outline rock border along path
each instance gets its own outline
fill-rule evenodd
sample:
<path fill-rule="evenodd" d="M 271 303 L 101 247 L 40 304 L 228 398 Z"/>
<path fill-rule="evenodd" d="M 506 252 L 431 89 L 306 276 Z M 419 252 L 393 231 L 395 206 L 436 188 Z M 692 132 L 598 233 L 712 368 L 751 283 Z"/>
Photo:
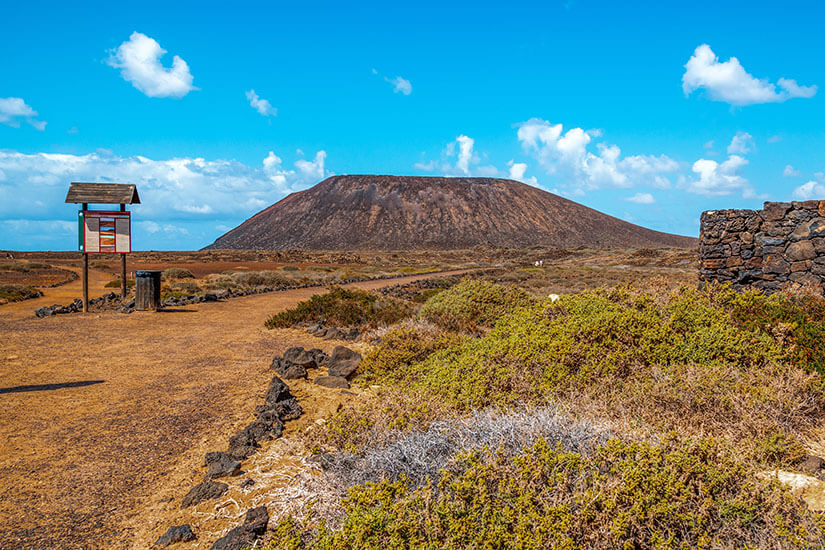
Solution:
<path fill-rule="evenodd" d="M 315 339 L 300 330 L 269 331 L 262 326 L 267 317 L 325 290 L 306 288 L 193 305 L 163 313 L 139 312 L 129 316 L 108 312 L 77 316 L 57 316 L 40 319 L 18 313 L 0 316 L 0 497 L 0 547 L 127 547 L 134 537 L 126 527 L 162 488 L 190 481 L 192 472 L 202 467 L 204 454 L 246 424 L 273 374 L 268 368 L 272 357 L 295 345 L 310 345 Z M 390 284 L 472 271 L 471 269 L 344 285 L 371 290 Z"/>

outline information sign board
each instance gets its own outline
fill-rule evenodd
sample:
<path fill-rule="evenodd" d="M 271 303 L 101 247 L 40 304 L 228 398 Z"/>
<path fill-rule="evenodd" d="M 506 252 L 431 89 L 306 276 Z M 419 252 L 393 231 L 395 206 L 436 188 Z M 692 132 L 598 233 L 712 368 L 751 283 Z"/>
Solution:
<path fill-rule="evenodd" d="M 87 253 L 120 253 L 125 254 L 131 252 L 131 242 L 130 211 L 110 211 L 86 210 L 81 212 L 81 222 L 82 238 L 80 243 L 80 251 Z"/>

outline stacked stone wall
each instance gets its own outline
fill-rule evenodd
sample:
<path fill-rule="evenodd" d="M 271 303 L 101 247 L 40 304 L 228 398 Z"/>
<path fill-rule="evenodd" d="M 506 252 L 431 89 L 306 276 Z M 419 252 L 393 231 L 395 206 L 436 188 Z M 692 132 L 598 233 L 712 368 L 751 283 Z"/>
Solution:
<path fill-rule="evenodd" d="M 754 287 L 770 291 L 802 288 L 821 293 L 825 279 L 825 201 L 812 200 L 800 202 L 765 202 L 763 210 L 725 210 L 707 211 L 702 214 L 699 257 L 700 261 L 700 278 L 709 281 L 729 282 L 738 288 Z"/>

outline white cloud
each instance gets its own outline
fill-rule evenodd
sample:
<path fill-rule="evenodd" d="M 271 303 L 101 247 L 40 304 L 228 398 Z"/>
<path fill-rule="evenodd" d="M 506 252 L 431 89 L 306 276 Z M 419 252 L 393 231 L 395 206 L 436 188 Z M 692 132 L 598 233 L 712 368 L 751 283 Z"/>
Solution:
<path fill-rule="evenodd" d="M 516 163 L 511 160 L 508 164 L 509 164 L 509 178 L 518 181 L 522 181 L 527 168 L 527 163 Z"/>
<path fill-rule="evenodd" d="M 24 120 L 29 124 L 38 130 L 43 131 L 47 123 L 36 119 L 38 115 L 37 111 L 27 105 L 23 99 L 14 97 L 0 98 L 0 123 L 14 127 L 20 127 L 20 119 Z"/>
<path fill-rule="evenodd" d="M 782 139 L 782 137 L 778 135 L 772 135 L 774 136 L 770 136 L 767 140 L 767 142 L 772 144 L 780 142 Z"/>
<path fill-rule="evenodd" d="M 308 181 L 316 183 L 325 177 L 325 161 L 326 155 L 325 151 L 321 150 L 316 153 L 313 161 L 299 160 L 294 163 L 300 175 L 300 181 Z"/>
<path fill-rule="evenodd" d="M 456 138 L 456 142 L 458 143 L 459 147 L 458 159 L 456 163 L 456 167 L 465 174 L 469 174 L 469 166 L 473 156 L 474 140 L 466 135 L 461 135 Z"/>
<path fill-rule="evenodd" d="M 802 174 L 791 165 L 789 164 L 787 165 L 786 165 L 783 171 L 783 176 L 786 177 L 796 177 L 801 175 Z"/>
<path fill-rule="evenodd" d="M 107 62 L 111 66 L 121 70 L 121 76 L 139 90 L 149 97 L 170 97 L 181 98 L 191 91 L 196 89 L 193 85 L 193 77 L 186 62 L 176 54 L 173 58 L 172 65 L 169 69 L 161 64 L 160 59 L 166 52 L 155 40 L 139 32 L 133 32 L 129 39 L 121 44 L 110 56 Z"/>
<path fill-rule="evenodd" d="M 0 219 L 60 217 L 65 211 L 64 198 L 69 181 L 127 182 L 137 184 L 142 203 L 133 207 L 140 219 L 161 224 L 175 220 L 202 220 L 207 216 L 212 222 L 241 219 L 278 200 L 288 193 L 308 187 L 329 174 L 324 167 L 326 152 L 319 151 L 312 162 L 303 160 L 296 162 L 294 169 L 283 169 L 281 159 L 271 152 L 260 167 L 250 167 L 234 160 L 206 160 L 202 158 L 174 158 L 166 160 L 154 160 L 143 156 L 121 157 L 104 151 L 83 155 L 41 153 L 29 154 L 6 150 L 0 152 L 0 168 L 6 177 L 0 184 Z M 51 207 L 32 211 L 28 206 L 40 200 Z"/>
<path fill-rule="evenodd" d="M 712 149 L 714 146 L 714 140 L 709 140 L 703 144 L 703 147 L 706 149 Z"/>
<path fill-rule="evenodd" d="M 400 76 L 396 76 L 396 77 L 392 79 L 385 77 L 385 80 L 393 86 L 393 91 L 396 93 L 400 93 L 404 95 L 410 95 L 412 92 L 412 86 L 410 81 L 405 79 Z"/>
<path fill-rule="evenodd" d="M 182 212 L 198 214 L 209 214 L 213 212 L 213 210 L 211 206 L 207 204 L 202 204 L 198 205 L 192 204 L 186 204 L 175 207 L 178 211 Z"/>
<path fill-rule="evenodd" d="M 655 203 L 655 199 L 652 194 L 648 193 L 637 193 L 634 195 L 625 199 L 625 200 L 634 203 L 647 205 Z"/>
<path fill-rule="evenodd" d="M 152 221 L 139 221 L 134 224 L 147 233 L 153 235 L 161 232 L 175 234 L 187 235 L 190 232 L 185 228 L 170 224 L 162 224 L 162 225 Z"/>
<path fill-rule="evenodd" d="M 561 179 L 562 185 L 582 191 L 608 187 L 623 188 L 644 184 L 665 188 L 671 186 L 667 175 L 676 172 L 680 165 L 668 156 L 640 155 L 622 157 L 619 146 L 600 143 L 596 144 L 597 153 L 589 150 L 592 140 L 602 135 L 578 128 L 572 128 L 564 132 L 562 124 L 552 124 L 542 119 L 534 118 L 518 125 L 517 137 L 526 151 L 535 155 L 541 167 L 549 174 Z"/>
<path fill-rule="evenodd" d="M 740 131 L 733 137 L 731 142 L 727 149 L 727 154 L 737 154 L 744 155 L 750 153 L 754 148 L 754 142 L 753 138 L 749 133 Z"/>
<path fill-rule="evenodd" d="M 320 181 L 329 174 L 325 169 L 325 162 L 326 154 L 323 150 L 316 152 L 313 162 L 301 159 L 294 162 L 295 170 L 285 169 L 282 165 L 282 159 L 270 151 L 263 162 L 263 172 L 269 179 L 283 193 L 290 193 L 304 189 Z"/>
<path fill-rule="evenodd" d="M 698 175 L 698 179 L 684 181 L 680 186 L 687 192 L 712 197 L 729 195 L 735 192 L 741 192 L 744 198 L 758 198 L 747 179 L 739 174 L 739 170 L 749 162 L 739 155 L 731 155 L 727 160 L 721 163 L 707 159 L 700 159 L 693 163 L 692 171 Z"/>
<path fill-rule="evenodd" d="M 255 91 L 252 89 L 246 92 L 246 97 L 250 104 L 250 106 L 263 116 L 277 116 L 277 108 L 274 108 L 268 100 L 260 98 Z"/>
<path fill-rule="evenodd" d="M 778 86 L 765 79 L 758 79 L 747 73 L 736 57 L 732 57 L 727 61 L 721 63 L 716 55 L 706 43 L 696 47 L 693 55 L 685 65 L 686 70 L 682 79 L 682 85 L 685 95 L 690 95 L 694 90 L 705 89 L 710 99 L 740 106 L 764 103 L 782 102 L 795 97 L 807 98 L 814 97 L 818 86 L 799 86 L 794 80 L 782 78 L 778 79 Z"/>
<path fill-rule="evenodd" d="M 413 164 L 414 169 L 423 171 L 440 173 L 446 176 L 464 176 L 497 177 L 502 174 L 494 165 L 481 165 L 481 157 L 476 153 L 474 147 L 476 141 L 472 138 L 463 134 L 447 144 L 442 152 L 440 161 L 419 161 Z"/>
<path fill-rule="evenodd" d="M 0 228 L 4 231 L 11 233 L 25 233 L 35 235 L 48 235 L 56 233 L 67 235 L 77 234 L 77 221 L 53 219 L 34 220 L 30 219 L 6 219 L 0 221 Z"/>
<path fill-rule="evenodd" d="M 391 85 L 395 93 L 400 93 L 404 95 L 410 95 L 412 92 L 412 85 L 410 81 L 400 76 L 392 78 L 384 76 L 383 80 Z M 380 74 L 378 70 L 372 67 L 371 71 L 373 75 L 379 76 Z"/>
<path fill-rule="evenodd" d="M 436 160 L 431 160 L 426 162 L 424 161 L 420 161 L 413 164 L 414 169 L 430 172 L 438 168 L 438 164 Z"/>
<path fill-rule="evenodd" d="M 816 181 L 811 180 L 795 188 L 792 193 L 792 197 L 797 200 L 805 200 L 816 199 L 825 200 L 825 185 Z"/>

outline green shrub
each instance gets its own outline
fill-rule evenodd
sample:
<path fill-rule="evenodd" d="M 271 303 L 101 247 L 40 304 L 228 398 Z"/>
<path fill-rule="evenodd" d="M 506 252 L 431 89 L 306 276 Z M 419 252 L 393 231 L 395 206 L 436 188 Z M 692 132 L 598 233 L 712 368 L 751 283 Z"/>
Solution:
<path fill-rule="evenodd" d="M 386 333 L 379 344 L 368 351 L 359 366 L 359 371 L 366 380 L 380 380 L 397 371 L 404 371 L 414 364 L 423 361 L 434 352 L 452 347 L 459 344 L 465 338 L 457 333 L 443 330 L 436 327 L 423 325 L 401 325 Z"/>
<path fill-rule="evenodd" d="M 720 293 L 720 305 L 731 309 L 731 314 L 738 324 L 751 330 L 771 333 L 786 346 L 789 357 L 809 368 L 825 374 L 825 299 L 808 295 L 798 296 L 781 293 L 766 295 L 753 291 L 738 293 L 728 291 Z"/>
<path fill-rule="evenodd" d="M 455 466 L 444 471 L 436 486 L 429 484 L 414 489 L 403 479 L 353 487 L 342 504 L 345 516 L 339 530 L 324 526 L 304 532 L 295 520 L 288 518 L 278 525 L 270 548 L 531 548 L 734 548 L 815 548 L 825 536 L 812 512 L 774 481 L 760 480 L 724 446 L 710 439 L 694 441 L 668 437 L 659 445 L 612 440 L 589 455 L 563 451 L 542 440 L 514 458 L 483 452 L 467 453 Z"/>
<path fill-rule="evenodd" d="M 7 262 L 5 263 L 0 263 L 0 270 L 20 272 L 24 273 L 29 271 L 30 267 L 28 263 L 18 262 Z"/>
<path fill-rule="evenodd" d="M 16 302 L 39 297 L 43 295 L 41 291 L 33 287 L 26 285 L 0 285 L 0 300 L 3 300 L 7 302 Z"/>
<path fill-rule="evenodd" d="M 89 264 L 91 268 L 98 269 L 109 269 L 110 265 L 105 262 L 101 261 L 93 261 Z"/>
<path fill-rule="evenodd" d="M 535 299 L 519 288 L 501 285 L 478 279 L 464 279 L 460 283 L 434 295 L 425 303 L 420 312 L 421 317 L 444 327 L 454 330 L 473 330 L 480 326 L 485 327 L 492 326 L 496 320 L 515 309 L 535 303 Z"/>
<path fill-rule="evenodd" d="M 784 432 L 780 428 L 769 433 L 757 442 L 757 446 L 756 451 L 760 458 L 770 463 L 791 464 L 795 464 L 807 454 L 805 448 L 795 435 Z"/>
<path fill-rule="evenodd" d="M 232 272 L 230 276 L 235 283 L 240 286 L 245 287 L 272 286 L 289 286 L 294 284 L 294 281 L 275 271 L 266 270 L 260 271 L 248 271 Z"/>
<path fill-rule="evenodd" d="M 723 365 L 740 368 L 761 367 L 773 362 L 787 364 L 799 351 L 783 345 L 769 332 L 741 325 L 717 297 L 717 290 L 694 290 L 683 288 L 661 303 L 648 294 L 636 294 L 620 287 L 615 289 L 590 291 L 520 309 L 500 319 L 493 330 L 482 338 L 469 340 L 456 347 L 435 354 L 423 365 L 398 376 L 405 383 L 416 382 L 464 407 L 477 407 L 492 403 L 508 403 L 521 398 L 533 398 L 560 387 L 585 384 L 595 377 L 612 376 L 621 378 L 638 369 L 677 364 Z"/>
<path fill-rule="evenodd" d="M 173 279 L 195 278 L 193 272 L 183 268 L 174 267 L 166 269 L 162 273 L 162 279 L 166 280 Z"/>
<path fill-rule="evenodd" d="M 192 281 L 178 281 L 170 285 L 171 291 L 177 293 L 182 293 L 186 295 L 194 295 L 199 294 L 203 291 L 198 284 Z"/>
<path fill-rule="evenodd" d="M 42 270 L 49 269 L 53 266 L 45 263 L 33 262 L 13 261 L 15 262 L 8 262 L 0 263 L 0 270 L 20 272 L 25 273 L 31 270 Z"/>
<path fill-rule="evenodd" d="M 281 269 L 284 271 L 300 271 L 300 269 L 298 266 L 292 265 L 284 265 Z"/>
<path fill-rule="evenodd" d="M 121 279 L 115 279 L 110 281 L 105 284 L 105 288 L 121 288 Z M 135 286 L 135 280 L 131 279 L 127 279 L 126 282 L 127 288 L 131 288 Z"/>
<path fill-rule="evenodd" d="M 268 328 L 283 328 L 306 322 L 327 324 L 335 326 L 375 326 L 392 324 L 410 315 L 412 311 L 410 304 L 359 289 L 348 289 L 333 285 L 327 293 L 313 296 L 309 299 L 301 302 L 291 309 L 279 313 L 269 318 L 264 325 Z"/>
<path fill-rule="evenodd" d="M 204 287 L 208 290 L 214 290 L 236 288 L 239 286 L 230 275 L 222 274 L 209 274 L 204 279 Z"/>
<path fill-rule="evenodd" d="M 335 281 L 342 284 L 360 281 L 365 277 L 362 272 L 355 271 L 348 269 L 344 269 L 335 274 Z"/>

